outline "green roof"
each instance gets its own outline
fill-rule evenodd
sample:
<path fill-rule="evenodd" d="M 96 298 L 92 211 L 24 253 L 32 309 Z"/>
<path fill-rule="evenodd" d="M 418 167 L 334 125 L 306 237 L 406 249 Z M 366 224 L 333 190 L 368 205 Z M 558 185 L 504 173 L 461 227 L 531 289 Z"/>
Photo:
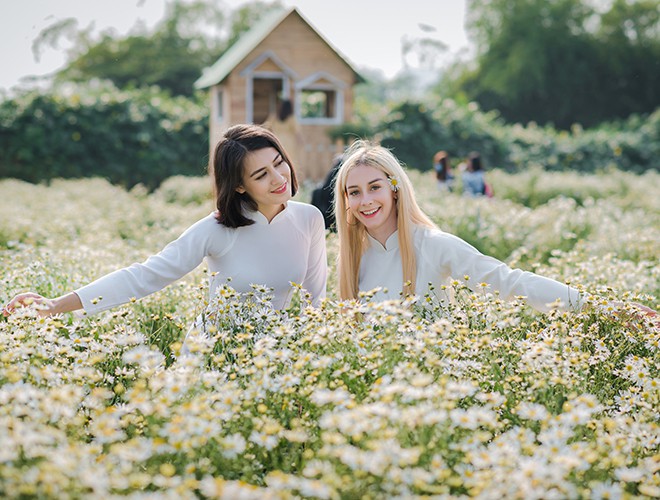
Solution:
<path fill-rule="evenodd" d="M 359 82 L 364 80 L 353 68 L 351 64 L 322 36 L 318 33 L 295 7 L 289 9 L 276 10 L 262 18 L 236 41 L 211 67 L 204 70 L 202 75 L 194 84 L 195 89 L 204 89 L 222 82 L 241 61 L 253 50 L 287 17 L 294 11 L 298 12 L 302 19 L 320 36 L 355 73 Z"/>

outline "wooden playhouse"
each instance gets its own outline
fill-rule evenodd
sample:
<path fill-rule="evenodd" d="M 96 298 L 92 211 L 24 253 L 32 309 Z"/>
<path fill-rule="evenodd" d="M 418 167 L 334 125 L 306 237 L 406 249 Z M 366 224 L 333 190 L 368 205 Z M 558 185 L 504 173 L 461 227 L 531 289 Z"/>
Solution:
<path fill-rule="evenodd" d="M 240 123 L 263 123 L 275 116 L 283 100 L 288 99 L 293 105 L 293 116 L 301 139 L 295 157 L 296 172 L 301 180 L 319 181 L 327 174 L 334 156 L 343 150 L 343 142 L 334 143 L 328 136 L 329 130 L 350 120 L 353 112 L 353 86 L 363 80 L 347 60 L 322 36 L 318 33 L 296 8 L 274 12 L 262 19 L 229 48 L 217 62 L 205 71 L 195 84 L 196 89 L 209 89 L 210 113 L 210 140 L 211 150 L 228 127 Z"/>

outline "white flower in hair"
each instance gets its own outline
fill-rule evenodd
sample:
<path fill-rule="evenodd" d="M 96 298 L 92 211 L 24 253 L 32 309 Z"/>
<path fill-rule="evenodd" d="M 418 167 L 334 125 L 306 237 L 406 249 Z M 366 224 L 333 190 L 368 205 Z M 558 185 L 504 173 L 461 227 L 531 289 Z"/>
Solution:
<path fill-rule="evenodd" d="M 395 176 L 388 176 L 388 180 L 390 187 L 393 192 L 397 192 L 399 188 L 399 179 Z"/>

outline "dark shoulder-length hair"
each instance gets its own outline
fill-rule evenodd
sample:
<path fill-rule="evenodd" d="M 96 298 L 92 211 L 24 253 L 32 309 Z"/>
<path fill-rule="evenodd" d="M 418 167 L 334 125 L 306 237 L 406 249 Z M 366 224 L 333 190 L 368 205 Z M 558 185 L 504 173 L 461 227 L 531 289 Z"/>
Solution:
<path fill-rule="evenodd" d="M 296 194 L 298 186 L 294 168 L 285 150 L 275 135 L 263 126 L 248 124 L 230 126 L 216 146 L 209 167 L 209 172 L 213 180 L 217 211 L 216 218 L 219 223 L 232 228 L 250 225 L 255 222 L 243 215 L 243 206 L 255 212 L 258 204 L 246 193 L 240 193 L 236 191 L 243 183 L 244 167 L 245 159 L 250 152 L 271 147 L 276 149 L 289 166 L 291 171 L 291 190 L 292 196 Z"/>
<path fill-rule="evenodd" d="M 479 153 L 477 152 L 471 152 L 469 155 L 468 160 L 471 167 L 473 171 L 477 171 L 482 170 L 483 166 L 482 167 L 481 157 Z"/>
<path fill-rule="evenodd" d="M 449 154 L 445 151 L 438 151 L 434 156 L 434 166 L 439 164 L 443 167 L 440 170 L 436 169 L 436 178 L 442 181 L 446 181 L 449 175 L 450 166 L 449 159 Z"/>

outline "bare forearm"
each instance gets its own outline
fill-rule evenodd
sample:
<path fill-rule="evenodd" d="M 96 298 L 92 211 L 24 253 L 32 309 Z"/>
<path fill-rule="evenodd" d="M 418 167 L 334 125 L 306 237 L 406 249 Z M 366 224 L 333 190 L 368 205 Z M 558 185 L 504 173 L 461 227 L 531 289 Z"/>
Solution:
<path fill-rule="evenodd" d="M 79 297 L 76 293 L 72 292 L 51 300 L 47 309 L 48 315 L 70 312 L 81 309 L 83 306 Z"/>

